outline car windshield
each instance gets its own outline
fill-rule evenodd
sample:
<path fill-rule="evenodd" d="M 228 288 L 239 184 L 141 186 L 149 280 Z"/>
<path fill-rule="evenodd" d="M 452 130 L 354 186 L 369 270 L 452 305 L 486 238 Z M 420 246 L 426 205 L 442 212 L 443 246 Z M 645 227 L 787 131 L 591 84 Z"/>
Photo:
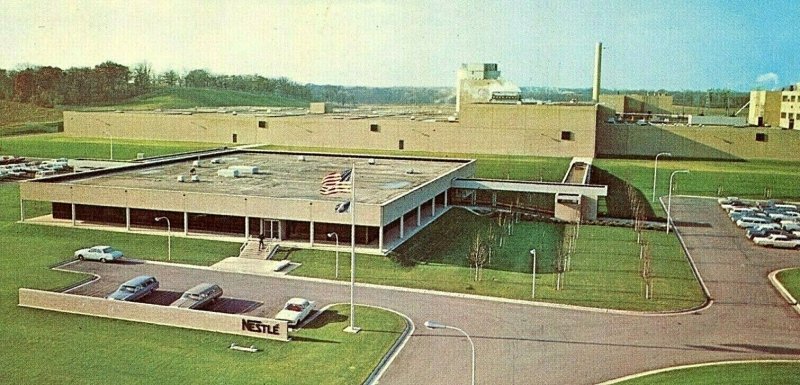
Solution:
<path fill-rule="evenodd" d="M 127 285 L 121 287 L 121 291 L 129 292 L 132 293 L 136 292 L 136 287 L 132 286 L 127 286 Z"/>
<path fill-rule="evenodd" d="M 303 310 L 302 306 L 301 306 L 297 304 L 290 304 L 288 305 L 287 305 L 286 309 L 292 311 L 299 312 Z"/>
<path fill-rule="evenodd" d="M 115 250 L 113 248 L 109 247 L 105 248 L 101 250 L 103 253 L 111 253 Z"/>

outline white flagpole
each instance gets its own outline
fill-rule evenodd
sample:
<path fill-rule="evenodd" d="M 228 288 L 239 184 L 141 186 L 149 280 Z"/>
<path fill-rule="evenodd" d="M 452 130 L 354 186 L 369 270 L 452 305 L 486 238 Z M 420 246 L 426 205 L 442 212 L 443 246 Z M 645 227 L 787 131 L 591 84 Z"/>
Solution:
<path fill-rule="evenodd" d="M 355 326 L 354 296 L 355 274 L 355 239 L 356 235 L 355 224 L 355 164 L 353 162 L 351 172 L 351 201 L 350 205 L 351 219 L 351 268 L 350 291 L 350 326 L 344 329 L 347 332 L 354 333 L 358 333 L 361 329 Z"/>

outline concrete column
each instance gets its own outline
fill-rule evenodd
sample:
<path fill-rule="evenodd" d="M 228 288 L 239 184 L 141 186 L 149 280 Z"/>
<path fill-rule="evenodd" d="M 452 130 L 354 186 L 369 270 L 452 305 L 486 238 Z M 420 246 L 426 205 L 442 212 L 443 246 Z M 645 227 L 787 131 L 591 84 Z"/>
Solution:
<path fill-rule="evenodd" d="M 278 221 L 278 240 L 281 241 L 282 239 L 283 232 L 282 231 L 282 225 L 283 221 Z"/>
<path fill-rule="evenodd" d="M 448 205 L 448 192 L 446 189 L 444 193 L 444 207 L 447 207 Z"/>
<path fill-rule="evenodd" d="M 184 229 L 184 235 L 188 235 L 188 230 L 189 226 L 188 219 L 189 221 L 188 212 L 184 212 L 183 214 L 184 220 L 183 219 Z"/>
<path fill-rule="evenodd" d="M 126 231 L 130 231 L 130 208 L 128 207 L 127 206 L 125 210 L 126 220 Z"/>
<path fill-rule="evenodd" d="M 311 247 L 315 246 L 314 245 L 314 223 L 312 220 L 310 223 L 310 235 L 309 242 Z"/>
<path fill-rule="evenodd" d="M 76 206 L 73 202 L 71 205 L 71 215 L 72 225 L 73 227 L 76 226 Z"/>
<path fill-rule="evenodd" d="M 492 206 L 495 207 L 497 206 L 497 194 L 498 193 L 494 192 L 492 194 Z"/>
<path fill-rule="evenodd" d="M 476 205 L 476 202 L 477 190 L 472 190 L 471 199 L 471 205 L 474 206 Z"/>
<path fill-rule="evenodd" d="M 379 243 L 378 247 L 379 251 L 382 251 L 383 250 L 384 238 L 384 226 L 382 225 L 380 226 L 379 227 Z"/>
<path fill-rule="evenodd" d="M 20 200 L 20 221 L 24 221 L 25 220 L 24 211 L 24 202 L 21 197 Z"/>
<path fill-rule="evenodd" d="M 246 239 L 249 236 L 250 232 L 250 227 L 249 216 L 245 216 L 245 233 L 244 235 Z"/>
<path fill-rule="evenodd" d="M 435 198 L 436 200 L 435 196 L 431 201 L 431 217 L 434 217 L 435 215 Z"/>
<path fill-rule="evenodd" d="M 401 239 L 404 238 L 404 215 L 403 215 L 400 216 L 400 229 L 399 236 Z"/>
<path fill-rule="evenodd" d="M 417 227 L 421 226 L 421 209 L 422 205 L 421 205 L 417 207 Z"/>

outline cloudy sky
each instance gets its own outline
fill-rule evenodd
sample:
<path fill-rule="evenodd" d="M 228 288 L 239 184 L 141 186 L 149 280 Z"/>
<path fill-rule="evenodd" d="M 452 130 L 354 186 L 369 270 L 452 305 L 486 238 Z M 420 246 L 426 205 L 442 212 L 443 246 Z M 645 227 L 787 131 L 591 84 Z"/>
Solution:
<path fill-rule="evenodd" d="M 797 27 L 800 5 L 796 0 L 774 1 L 639 1 L 635 0 L 477 1 L 404 0 L 400 1 L 246 1 L 166 1 L 0 0 L 0 68 L 17 69 L 24 65 L 92 66 L 108 60 L 130 66 L 146 61 L 158 72 L 173 69 L 182 73 L 198 67 L 219 74 L 259 74 L 271 77 L 284 76 L 303 83 L 378 86 L 453 86 L 457 67 L 464 62 L 497 62 L 504 77 L 522 86 L 591 87 L 595 43 L 604 43 L 603 88 L 636 88 L 673 90 L 720 88 L 743 90 L 781 86 L 800 81 L 800 34 Z"/>

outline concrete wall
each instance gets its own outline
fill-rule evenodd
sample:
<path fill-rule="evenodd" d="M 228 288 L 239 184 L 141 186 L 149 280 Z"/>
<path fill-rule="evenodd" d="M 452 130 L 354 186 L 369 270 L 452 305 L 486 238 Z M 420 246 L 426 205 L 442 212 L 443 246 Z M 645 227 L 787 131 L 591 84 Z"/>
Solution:
<path fill-rule="evenodd" d="M 636 94 L 626 95 L 621 95 L 605 94 L 600 96 L 600 103 L 612 108 L 618 113 L 633 113 L 644 114 L 648 113 L 657 114 L 669 114 L 673 113 L 673 96 L 669 95 L 640 95 Z"/>
<path fill-rule="evenodd" d="M 288 341 L 288 326 L 286 322 L 263 318 L 193 310 L 132 302 L 116 301 L 93 297 L 20 288 L 19 293 L 19 306 L 70 313 L 148 323 L 160 325 L 240 335 L 251 337 Z"/>
<path fill-rule="evenodd" d="M 748 125 L 745 117 L 718 116 L 714 115 L 703 116 L 699 115 L 688 115 L 688 125 L 720 125 L 738 127 L 745 127 Z"/>
<path fill-rule="evenodd" d="M 654 126 L 616 125 L 601 125 L 598 130 L 597 153 L 604 156 L 630 156 L 653 157 L 659 152 L 670 152 L 676 157 L 719 159 L 757 159 L 800 160 L 800 133 L 796 130 L 783 130 L 771 128 L 700 127 Z M 765 141 L 756 141 L 758 133 L 766 134 Z"/>
<path fill-rule="evenodd" d="M 780 115 L 781 91 L 751 91 L 750 96 L 750 101 L 748 117 L 748 124 L 758 126 L 760 116 L 762 119 L 762 125 L 775 127 L 779 127 L 780 121 Z"/>
<path fill-rule="evenodd" d="M 595 126 L 598 114 L 596 105 L 518 105 L 474 104 L 463 107 L 458 122 L 426 122 L 397 118 L 355 119 L 334 119 L 328 115 L 289 117 L 261 117 L 250 115 L 213 114 L 173 115 L 150 113 L 109 113 L 65 112 L 65 135 L 80 137 L 107 137 L 109 133 L 114 137 L 150 140 L 232 143 L 232 135 L 237 134 L 237 144 L 256 143 L 290 146 L 383 150 L 398 150 L 402 141 L 404 150 L 414 151 L 553 156 L 594 156 Z M 571 140 L 562 140 L 562 131 L 572 132 Z M 378 124 L 377 130 L 370 130 L 371 124 Z"/>

